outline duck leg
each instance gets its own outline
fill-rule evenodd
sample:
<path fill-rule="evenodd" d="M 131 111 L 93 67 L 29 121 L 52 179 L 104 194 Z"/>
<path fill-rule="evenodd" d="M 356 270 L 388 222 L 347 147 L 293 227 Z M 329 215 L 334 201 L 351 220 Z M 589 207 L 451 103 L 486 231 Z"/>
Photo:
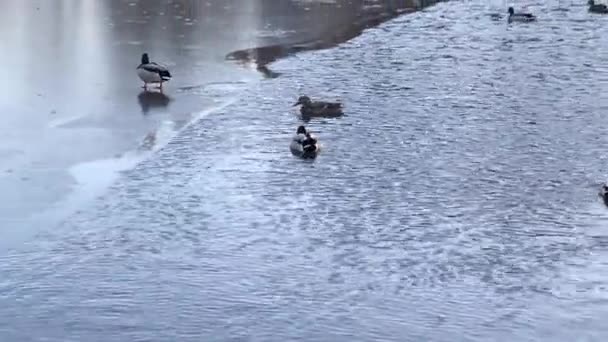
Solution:
<path fill-rule="evenodd" d="M 144 82 L 144 86 L 142 87 L 146 92 L 147 90 L 147 84 L 148 83 Z"/>

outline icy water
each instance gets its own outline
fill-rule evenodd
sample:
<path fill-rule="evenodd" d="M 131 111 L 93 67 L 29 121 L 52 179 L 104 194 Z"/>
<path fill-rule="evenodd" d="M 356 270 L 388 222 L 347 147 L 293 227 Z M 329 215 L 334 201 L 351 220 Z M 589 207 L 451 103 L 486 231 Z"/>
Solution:
<path fill-rule="evenodd" d="M 604 341 L 608 336 L 608 276 L 608 212 L 595 195 L 606 174 L 607 85 L 608 17 L 589 14 L 583 3 L 530 3 L 525 7 L 539 16 L 538 23 L 507 25 L 504 4 L 482 5 L 452 1 L 395 19 L 333 49 L 299 54 L 271 65 L 282 76 L 264 81 L 243 92 L 237 102 L 208 115 L 182 131 L 151 158 L 121 176 L 107 194 L 53 230 L 42 232 L 23 247 L 0 256 L 0 341 L 583 341 Z M 345 101 L 347 115 L 339 119 L 313 120 L 307 124 L 324 145 L 321 155 L 313 162 L 297 160 L 289 154 L 288 143 L 299 121 L 291 105 L 300 94 Z"/>
<path fill-rule="evenodd" d="M 0 251 L 30 237 L 42 226 L 52 226 L 86 201 L 97 196 L 115 180 L 117 171 L 129 169 L 162 147 L 186 125 L 234 101 L 239 91 L 260 80 L 261 74 L 248 65 L 241 69 L 224 58 L 229 52 L 244 48 L 313 40 L 352 21 L 360 7 L 356 6 L 360 0 L 351 0 L 348 7 L 339 8 L 335 5 L 274 0 L 187 0 L 181 1 L 151 0 L 84 0 L 80 1 L 2 0 L 0 4 L 0 51 L 0 60 L 7 81 L 0 84 L 0 113 L 0 209 Z M 168 66 L 175 77 L 165 87 L 165 93 L 143 91 L 135 71 L 143 52 L 148 52 L 153 60 Z"/>

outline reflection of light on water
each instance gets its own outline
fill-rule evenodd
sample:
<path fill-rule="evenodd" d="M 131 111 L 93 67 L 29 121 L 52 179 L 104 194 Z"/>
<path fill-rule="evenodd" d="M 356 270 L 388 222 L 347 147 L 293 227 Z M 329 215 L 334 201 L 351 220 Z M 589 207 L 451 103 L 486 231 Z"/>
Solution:
<path fill-rule="evenodd" d="M 260 38 L 276 37 L 279 38 L 286 37 L 290 34 L 293 34 L 297 32 L 293 30 L 285 30 L 268 28 L 268 29 L 263 30 L 259 30 L 257 33 L 257 37 Z"/>
<path fill-rule="evenodd" d="M 241 37 L 237 40 L 247 42 L 253 45 L 258 42 L 258 34 L 257 30 L 263 26 L 262 19 L 261 8 L 260 4 L 258 0 L 243 1 L 241 10 L 248 15 L 241 17 L 239 23 L 240 29 L 237 34 Z"/>
<path fill-rule="evenodd" d="M 28 27 L 31 27 L 33 19 L 29 12 L 30 10 L 27 1 L 19 0 L 1 0 L 0 5 L 0 44 L 1 51 L 11 51 L 11 53 L 0 53 L 0 65 L 9 65 L 14 67 L 8 68 L 3 68 L 3 75 L 5 79 L 10 79 L 10 82 L 0 82 L 0 90 L 3 95 L 2 97 L 8 101 L 15 102 L 24 101 L 24 97 L 32 95 L 24 91 L 27 80 L 19 72 L 19 68 L 15 68 L 20 59 L 26 59 L 32 57 L 20 55 L 20 53 L 27 50 L 28 39 L 27 38 Z M 2 100 L 0 100 L 0 105 L 2 104 Z"/>

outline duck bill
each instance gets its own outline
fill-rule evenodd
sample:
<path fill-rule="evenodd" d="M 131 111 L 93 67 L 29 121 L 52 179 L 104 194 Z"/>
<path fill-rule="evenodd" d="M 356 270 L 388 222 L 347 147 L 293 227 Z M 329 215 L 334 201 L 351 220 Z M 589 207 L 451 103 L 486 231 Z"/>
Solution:
<path fill-rule="evenodd" d="M 297 106 L 303 104 L 299 101 L 297 102 L 292 106 Z"/>

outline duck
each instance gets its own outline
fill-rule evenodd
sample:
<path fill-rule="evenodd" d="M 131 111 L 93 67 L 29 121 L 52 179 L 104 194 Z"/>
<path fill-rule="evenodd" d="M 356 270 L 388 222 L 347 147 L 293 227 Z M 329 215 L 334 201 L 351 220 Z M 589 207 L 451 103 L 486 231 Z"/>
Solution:
<path fill-rule="evenodd" d="M 605 205 L 608 206 L 608 186 L 607 184 L 603 184 L 599 193 L 598 194 L 599 197 L 601 197 Z"/>
<path fill-rule="evenodd" d="M 298 126 L 296 134 L 292 139 L 292 141 L 290 145 L 290 149 L 293 155 L 306 159 L 315 159 L 320 149 L 317 139 L 312 136 L 311 133 L 306 130 L 305 126 Z"/>
<path fill-rule="evenodd" d="M 514 21 L 519 22 L 528 22 L 535 21 L 536 17 L 532 14 L 528 13 L 515 13 L 513 7 L 509 7 L 508 10 L 509 15 L 508 20 L 509 23 Z"/>
<path fill-rule="evenodd" d="M 148 54 L 144 53 L 141 57 L 141 64 L 137 68 L 137 73 L 139 77 L 144 83 L 143 89 L 147 91 L 147 83 L 160 83 L 159 87 L 162 92 L 162 87 L 163 83 L 170 80 L 172 76 L 169 70 L 165 67 L 154 62 L 150 62 Z"/>
<path fill-rule="evenodd" d="M 301 105 L 300 112 L 304 117 L 310 117 L 314 116 L 325 117 L 337 117 L 343 115 L 341 103 L 333 102 L 316 101 L 314 102 L 307 96 L 300 96 L 297 101 L 293 106 Z"/>
<path fill-rule="evenodd" d="M 588 2 L 589 8 L 589 12 L 595 13 L 608 14 L 608 7 L 604 4 L 595 4 L 595 1 L 593 0 L 589 0 Z"/>

